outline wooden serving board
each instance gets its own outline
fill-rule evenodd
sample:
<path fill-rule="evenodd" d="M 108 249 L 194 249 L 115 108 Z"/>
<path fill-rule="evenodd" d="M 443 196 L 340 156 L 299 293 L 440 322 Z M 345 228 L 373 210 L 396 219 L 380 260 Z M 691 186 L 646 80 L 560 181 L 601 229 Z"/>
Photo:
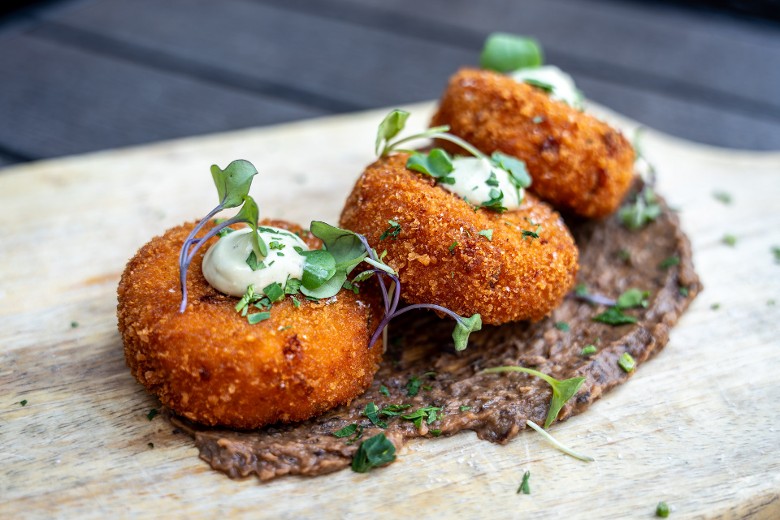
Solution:
<path fill-rule="evenodd" d="M 565 456 L 529 430 L 503 447 L 478 440 L 473 433 L 408 444 L 393 465 L 364 475 L 346 471 L 319 478 L 284 478 L 264 484 L 253 478 L 234 482 L 199 460 L 192 442 L 161 418 L 147 419 L 147 413 L 160 405 L 128 374 L 116 325 L 116 285 L 125 263 L 141 244 L 173 225 L 203 216 L 217 202 L 208 167 L 245 157 L 261 170 L 252 189 L 263 214 L 305 223 L 315 218 L 335 223 L 349 188 L 372 156 L 375 128 L 386 111 L 369 112 L 22 165 L 0 173 L 0 517 L 215 516 L 228 513 L 273 518 L 449 517 L 546 517 L 651 518 L 660 499 L 671 504 L 673 518 L 728 517 L 780 518 L 780 383 L 780 266 L 770 248 L 780 245 L 780 154 L 745 153 L 697 146 L 650 131 L 644 137 L 645 153 L 660 171 L 658 189 L 680 213 L 705 289 L 673 332 L 670 343 L 662 353 L 639 368 L 632 380 L 607 395 L 586 413 L 551 428 L 556 438 L 597 459 L 589 464 Z M 425 125 L 433 105 L 412 106 L 411 127 Z M 594 111 L 631 133 L 634 124 L 595 106 Z M 531 470 L 531 495 L 515 494 L 525 470 Z M 729 206 L 712 197 L 715 190 L 728 192 L 734 200 Z M 738 237 L 734 248 L 721 243 L 725 233 Z"/>

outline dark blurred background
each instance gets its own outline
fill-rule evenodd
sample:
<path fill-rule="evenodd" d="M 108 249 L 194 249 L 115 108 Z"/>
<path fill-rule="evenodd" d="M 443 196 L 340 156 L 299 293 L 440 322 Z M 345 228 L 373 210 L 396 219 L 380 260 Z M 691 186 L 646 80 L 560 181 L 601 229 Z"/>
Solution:
<path fill-rule="evenodd" d="M 53 0 L 35 2 L 4 1 L 0 9 L 0 166 L 63 155 L 438 98 L 449 76 L 460 66 L 476 64 L 485 36 L 497 30 L 533 35 L 542 42 L 548 62 L 568 70 L 589 98 L 656 129 L 697 142 L 754 150 L 780 150 L 780 0 L 729 1 L 543 0 Z"/>

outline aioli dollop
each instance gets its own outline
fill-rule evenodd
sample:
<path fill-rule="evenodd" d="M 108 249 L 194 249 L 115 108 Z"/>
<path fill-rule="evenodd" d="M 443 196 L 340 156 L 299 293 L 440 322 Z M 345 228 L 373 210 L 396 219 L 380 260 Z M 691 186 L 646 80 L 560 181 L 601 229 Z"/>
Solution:
<path fill-rule="evenodd" d="M 452 160 L 454 168 L 449 176 L 455 179 L 455 184 L 439 183 L 440 186 L 449 191 L 458 195 L 470 204 L 478 206 L 486 203 L 492 199 L 491 190 L 500 190 L 503 195 L 501 206 L 511 210 L 519 208 L 523 197 L 523 190 L 514 185 L 506 171 L 493 165 L 489 159 L 476 157 L 457 157 Z"/>
<path fill-rule="evenodd" d="M 303 274 L 305 258 L 295 250 L 295 246 L 305 251 L 310 250 L 300 237 L 286 230 L 273 227 L 258 227 L 258 234 L 268 246 L 268 256 L 258 259 L 263 262 L 257 270 L 253 270 L 247 263 L 247 259 L 252 251 L 250 228 L 244 228 L 225 235 L 209 248 L 204 257 L 202 268 L 203 275 L 211 286 L 225 294 L 240 297 L 244 295 L 249 285 L 253 285 L 258 292 L 274 282 L 284 286 L 289 278 L 301 279 Z"/>
<path fill-rule="evenodd" d="M 514 71 L 508 74 L 517 82 L 536 81 L 548 85 L 552 88 L 550 95 L 553 99 L 565 102 L 574 108 L 581 110 L 584 108 L 583 101 L 583 96 L 570 75 L 555 66 L 548 65 L 538 67 L 524 68 Z"/>

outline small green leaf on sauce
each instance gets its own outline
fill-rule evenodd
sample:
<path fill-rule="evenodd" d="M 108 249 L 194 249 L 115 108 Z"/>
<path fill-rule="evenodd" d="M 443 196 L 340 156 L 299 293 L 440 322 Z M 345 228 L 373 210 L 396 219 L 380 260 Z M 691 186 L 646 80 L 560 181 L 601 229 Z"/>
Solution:
<path fill-rule="evenodd" d="M 644 291 L 634 288 L 630 288 L 621 294 L 617 300 L 616 305 L 619 309 L 628 309 L 640 307 L 647 308 L 649 304 L 648 298 L 650 294 L 649 291 Z"/>
<path fill-rule="evenodd" d="M 428 406 L 420 408 L 409 414 L 403 415 L 401 417 L 402 419 L 412 421 L 417 429 L 421 428 L 424 421 L 428 424 L 431 424 L 439 419 L 439 412 L 443 409 L 440 407 Z"/>
<path fill-rule="evenodd" d="M 457 322 L 455 329 L 453 331 L 452 336 L 455 348 L 458 351 L 464 350 L 467 346 L 470 333 L 481 330 L 482 327 L 481 314 L 475 314 L 468 318 L 461 317 Z"/>
<path fill-rule="evenodd" d="M 689 290 L 687 287 L 681 286 L 678 288 L 678 292 L 680 296 L 687 297 L 689 294 Z"/>
<path fill-rule="evenodd" d="M 575 288 L 575 295 L 578 297 L 584 297 L 589 295 L 589 290 L 586 284 L 584 283 L 579 283 Z"/>
<path fill-rule="evenodd" d="M 592 321 L 603 323 L 614 326 L 637 323 L 637 318 L 626 314 L 616 307 L 612 307 L 592 318 Z"/>
<path fill-rule="evenodd" d="M 530 494 L 530 471 L 525 471 L 520 486 L 518 487 L 517 494 L 523 493 L 524 494 Z"/>
<path fill-rule="evenodd" d="M 378 418 L 379 409 L 374 402 L 368 402 L 365 407 L 363 413 L 369 420 L 373 424 L 378 427 L 383 428 L 387 428 L 387 423 Z"/>
<path fill-rule="evenodd" d="M 568 332 L 570 331 L 570 327 L 568 323 L 566 322 L 560 321 L 555 323 L 555 328 L 559 330 L 564 332 Z"/>
<path fill-rule="evenodd" d="M 622 224 L 630 230 L 635 231 L 640 229 L 656 219 L 661 213 L 661 208 L 653 191 L 649 186 L 645 186 L 640 193 L 638 193 L 634 201 L 621 207 L 618 212 L 618 216 Z"/>
<path fill-rule="evenodd" d="M 266 286 L 263 290 L 263 294 L 265 294 L 272 303 L 283 300 L 285 295 L 285 291 L 279 283 L 274 282 Z"/>
<path fill-rule="evenodd" d="M 596 353 L 597 352 L 597 348 L 594 344 L 589 344 L 582 349 L 581 354 L 582 356 L 587 357 L 592 355 Z"/>
<path fill-rule="evenodd" d="M 335 437 L 340 438 L 349 437 L 353 435 L 357 432 L 359 425 L 354 423 L 332 433 Z"/>
<path fill-rule="evenodd" d="M 333 277 L 337 270 L 335 258 L 330 252 L 322 250 L 313 250 L 309 251 L 301 251 L 300 253 L 305 259 L 304 268 L 302 278 L 302 286 L 307 289 L 312 290 L 316 289 L 324 284 Z"/>
<path fill-rule="evenodd" d="M 627 373 L 632 372 L 635 368 L 636 363 L 634 359 L 628 352 L 624 352 L 620 357 L 618 361 L 618 365 Z"/>
<path fill-rule="evenodd" d="M 437 429 L 431 429 L 430 431 L 429 429 L 429 434 L 433 436 L 434 437 L 438 437 L 441 435 L 442 431 L 443 430 Z"/>
<path fill-rule="evenodd" d="M 535 39 L 529 38 L 507 33 L 492 33 L 486 40 L 480 58 L 481 68 L 504 73 L 527 67 L 540 67 L 543 63 L 543 57 L 541 47 Z"/>
<path fill-rule="evenodd" d="M 680 264 L 680 256 L 674 255 L 665 259 L 659 263 L 659 269 L 665 270 L 669 268 Z"/>
<path fill-rule="evenodd" d="M 384 385 L 380 385 L 379 392 L 381 394 L 387 397 L 390 397 L 390 393 L 388 388 Z"/>
<path fill-rule="evenodd" d="M 492 241 L 493 234 L 493 230 L 491 229 L 484 229 L 486 230 L 481 230 L 477 233 L 487 238 L 489 240 L 487 241 Z"/>
<path fill-rule="evenodd" d="M 420 388 L 421 384 L 421 380 L 416 376 L 412 376 L 407 383 L 406 388 L 407 392 L 407 396 L 412 397 L 418 395 Z"/>
<path fill-rule="evenodd" d="M 354 472 L 364 473 L 374 468 L 382 466 L 395 460 L 395 446 L 388 440 L 384 434 L 380 433 L 362 442 L 353 458 L 351 467 Z"/>
<path fill-rule="evenodd" d="M 455 179 L 449 175 L 454 169 L 452 159 L 446 151 L 440 148 L 434 148 L 429 153 L 413 152 L 407 161 L 406 168 L 429 175 L 437 179 L 437 181 L 447 184 L 454 184 Z"/>
<path fill-rule="evenodd" d="M 548 375 L 538 371 L 524 367 L 516 366 L 502 366 L 483 370 L 483 373 L 522 372 L 542 379 L 548 383 L 552 388 L 553 395 L 547 417 L 545 423 L 544 428 L 548 428 L 557 417 L 561 409 L 566 402 L 574 396 L 580 387 L 585 382 L 585 377 L 576 377 L 564 380 L 558 380 Z"/>
<path fill-rule="evenodd" d="M 656 511 L 655 513 L 657 517 L 663 518 L 667 518 L 669 515 L 670 511 L 669 507 L 666 502 L 662 501 L 657 504 Z"/>
<path fill-rule="evenodd" d="M 718 201 L 726 205 L 730 205 L 733 201 L 732 196 L 728 192 L 717 190 L 712 193 L 713 198 Z"/>
<path fill-rule="evenodd" d="M 471 410 L 472 407 L 467 405 L 461 405 L 459 408 L 460 411 L 463 412 Z"/>
<path fill-rule="evenodd" d="M 147 416 L 146 416 L 149 421 L 152 421 L 159 413 L 159 412 L 156 408 L 152 408 L 147 414 Z"/>
<path fill-rule="evenodd" d="M 545 82 L 530 78 L 524 78 L 523 82 L 533 87 L 543 90 L 544 92 L 551 93 L 555 90 L 553 85 Z"/>
<path fill-rule="evenodd" d="M 498 152 L 494 152 L 491 156 L 492 162 L 497 166 L 506 171 L 510 174 L 510 179 L 517 188 L 526 188 L 530 186 L 532 182 L 532 180 L 527 170 L 525 162 L 514 157 Z"/>

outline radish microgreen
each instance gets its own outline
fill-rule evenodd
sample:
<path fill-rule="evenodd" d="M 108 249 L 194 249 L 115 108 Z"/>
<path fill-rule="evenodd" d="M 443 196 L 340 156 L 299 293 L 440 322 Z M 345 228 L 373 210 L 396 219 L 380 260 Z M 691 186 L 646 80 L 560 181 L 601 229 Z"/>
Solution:
<path fill-rule="evenodd" d="M 551 386 L 553 394 L 547 417 L 543 428 L 548 428 L 557 417 L 558 413 L 566 402 L 574 396 L 585 380 L 585 377 L 576 377 L 564 380 L 558 380 L 544 373 L 529 368 L 518 366 L 502 366 L 485 369 L 481 373 L 486 373 L 522 372 L 543 379 Z"/>
<path fill-rule="evenodd" d="M 529 67 L 540 67 L 543 62 L 542 50 L 538 42 L 534 39 L 506 33 L 493 33 L 487 38 L 480 57 L 480 64 L 482 68 L 503 73 Z"/>

